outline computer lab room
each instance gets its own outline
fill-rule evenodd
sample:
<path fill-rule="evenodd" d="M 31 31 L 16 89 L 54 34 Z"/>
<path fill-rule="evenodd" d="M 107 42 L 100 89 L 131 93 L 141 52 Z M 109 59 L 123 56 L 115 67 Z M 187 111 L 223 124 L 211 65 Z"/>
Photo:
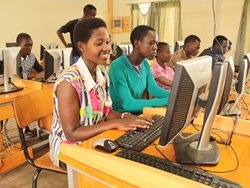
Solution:
<path fill-rule="evenodd" d="M 0 41 L 0 188 L 79 188 L 124 187 L 161 188 L 166 187 L 191 188 L 195 187 L 236 188 L 250 187 L 248 179 L 250 147 L 250 0 L 88 0 L 35 0 L 1 0 L 0 5 L 1 26 Z"/>

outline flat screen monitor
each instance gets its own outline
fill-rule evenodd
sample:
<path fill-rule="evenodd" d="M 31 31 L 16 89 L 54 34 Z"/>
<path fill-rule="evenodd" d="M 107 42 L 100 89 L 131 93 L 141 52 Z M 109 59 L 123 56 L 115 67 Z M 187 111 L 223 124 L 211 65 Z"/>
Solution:
<path fill-rule="evenodd" d="M 0 48 L 0 75 L 2 78 L 3 74 L 3 51 L 2 53 L 3 49 Z M 2 83 L 0 80 L 0 85 Z"/>
<path fill-rule="evenodd" d="M 226 56 L 224 63 L 226 63 L 228 64 L 228 68 L 227 71 L 225 84 L 223 92 L 221 101 L 219 106 L 218 113 L 216 114 L 220 114 L 228 102 L 230 94 L 231 88 L 232 90 L 232 85 L 234 77 L 234 69 L 235 71 L 234 62 L 232 56 Z"/>
<path fill-rule="evenodd" d="M 54 49 L 58 48 L 58 45 L 53 43 L 47 43 L 45 44 L 41 44 L 40 47 L 40 60 L 44 59 L 44 50 L 47 49 Z"/>
<path fill-rule="evenodd" d="M 247 83 L 247 78 L 249 70 L 250 62 L 246 61 L 248 60 L 244 58 L 241 60 L 240 69 L 239 67 L 238 79 L 237 77 L 238 83 L 237 81 L 235 88 L 236 86 L 236 90 L 238 94 L 243 94 L 244 92 L 244 88 L 246 81 Z"/>
<path fill-rule="evenodd" d="M 72 48 L 65 48 L 63 49 L 46 49 L 44 55 L 44 59 L 45 65 L 44 70 L 45 80 L 52 79 L 52 80 L 56 80 L 57 79 L 57 75 L 64 69 L 68 68 L 70 66 L 72 58 Z"/>
<path fill-rule="evenodd" d="M 121 50 L 122 48 L 123 54 L 123 55 L 130 54 L 132 52 L 133 48 L 132 44 L 120 44 L 118 45 Z"/>
<path fill-rule="evenodd" d="M 15 42 L 7 42 L 6 45 L 6 47 L 17 47 L 17 43 Z"/>
<path fill-rule="evenodd" d="M 250 63 L 250 52 L 246 53 L 245 53 L 243 57 L 243 59 L 246 59 L 249 65 Z M 248 67 L 247 76 L 247 80 L 250 80 L 250 74 L 249 69 L 250 71 L 250 66 Z"/>
<path fill-rule="evenodd" d="M 184 41 L 176 41 L 175 43 L 174 52 L 178 51 L 180 49 L 184 46 Z"/>
<path fill-rule="evenodd" d="M 196 58 L 180 62 L 177 63 L 175 75 L 171 89 L 171 93 L 170 95 L 168 109 L 166 113 L 164 124 L 160 138 L 159 145 L 164 146 L 173 141 L 176 154 L 176 160 L 180 163 L 217 164 L 219 160 L 219 153 L 215 144 L 210 141 L 210 133 L 213 121 L 218 110 L 222 96 L 225 83 L 228 65 L 227 63 L 216 63 L 212 73 L 212 57 L 204 56 L 202 57 Z M 202 107 L 206 107 L 205 112 L 203 125 L 201 133 L 194 136 L 190 136 L 186 137 L 181 134 L 183 130 L 199 113 Z M 208 96 L 206 89 L 210 84 Z"/>
<path fill-rule="evenodd" d="M 23 88 L 20 88 L 16 87 L 12 81 L 13 80 L 13 76 L 18 75 L 20 66 L 21 66 L 21 60 L 20 47 L 9 47 L 11 48 L 6 48 L 0 49 L 1 53 L 0 54 L 2 54 L 1 57 L 3 64 L 3 88 L 0 89 L 0 94 L 3 94 L 18 91 L 22 89 Z"/>

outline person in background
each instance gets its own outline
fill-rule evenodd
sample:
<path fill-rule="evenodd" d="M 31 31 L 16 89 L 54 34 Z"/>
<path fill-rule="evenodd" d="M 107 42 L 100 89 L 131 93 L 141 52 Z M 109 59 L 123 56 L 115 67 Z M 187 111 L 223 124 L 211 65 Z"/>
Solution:
<path fill-rule="evenodd" d="M 224 55 L 228 50 L 228 40 L 225 36 L 221 35 L 219 35 L 215 37 L 213 41 L 212 47 L 205 49 L 201 52 L 199 56 L 203 56 L 207 55 L 212 57 L 212 67 L 214 67 L 214 64 L 217 62 L 223 62 L 225 59 Z"/>
<path fill-rule="evenodd" d="M 131 53 L 127 55 L 124 55 L 114 60 L 110 67 L 109 73 L 110 79 L 110 93 L 112 101 L 112 105 L 113 109 L 119 112 L 130 112 L 136 114 L 142 113 L 143 108 L 146 107 L 167 106 L 170 92 L 165 90 L 157 85 L 150 69 L 150 66 L 147 59 L 152 60 L 156 55 L 157 51 L 157 47 L 158 37 L 156 31 L 152 27 L 144 25 L 140 25 L 134 28 L 130 36 L 130 40 L 132 45 L 133 45 L 133 49 Z M 145 91 L 147 91 L 150 95 L 154 97 L 153 99 L 144 99 L 142 98 Z"/>
<path fill-rule="evenodd" d="M 22 79 L 36 79 L 43 78 L 44 76 L 44 71 L 42 67 L 38 62 L 33 53 L 31 53 L 33 43 L 32 39 L 30 35 L 26 33 L 21 33 L 17 35 L 16 42 L 17 46 L 21 47 L 20 51 L 21 55 L 21 64 L 20 71 Z M 25 137 L 31 137 L 29 138 L 35 137 L 34 133 L 32 132 L 28 126 L 27 127 L 23 129 Z M 34 72 L 33 70 L 34 68 Z"/>
<path fill-rule="evenodd" d="M 59 38 L 65 47 L 72 47 L 72 63 L 75 63 L 78 59 L 80 56 L 79 52 L 78 52 L 73 40 L 73 31 L 76 24 L 78 22 L 79 18 L 76 19 L 72 20 L 71 20 L 64 25 L 58 29 L 57 34 Z M 85 18 L 91 17 L 95 17 L 97 13 L 96 7 L 94 5 L 88 4 L 83 8 L 83 15 L 80 19 Z M 71 44 L 68 44 L 65 39 L 63 35 L 63 33 L 70 33 L 70 36 Z"/>
<path fill-rule="evenodd" d="M 183 48 L 182 48 L 174 53 L 171 58 L 168 64 L 168 66 L 172 68 L 175 72 L 175 67 L 177 62 L 180 61 L 189 59 L 196 56 L 199 52 L 200 46 L 201 41 L 199 37 L 195 35 L 190 35 L 184 39 L 184 44 Z"/>
<path fill-rule="evenodd" d="M 50 136 L 50 157 L 54 164 L 65 169 L 66 165 L 57 158 L 60 151 L 60 144 L 62 143 L 77 144 L 103 132 L 110 129 L 129 130 L 134 130 L 138 127 L 143 128 L 147 128 L 151 125 L 153 120 L 149 117 L 138 117 L 128 113 L 129 112 L 121 113 L 116 112 L 111 109 L 111 102 L 109 90 L 109 78 L 104 66 L 109 61 L 110 51 L 110 39 L 106 24 L 101 18 L 86 18 L 80 20 L 76 25 L 74 31 L 74 42 L 81 56 L 76 63 L 67 69 L 65 69 L 56 82 L 54 88 L 53 101 L 54 99 L 54 110 L 52 126 L 52 130 Z"/>
<path fill-rule="evenodd" d="M 172 68 L 168 67 L 167 65 L 171 57 L 170 47 L 168 43 L 163 42 L 159 42 L 157 45 L 157 51 L 156 60 L 157 62 L 151 66 L 152 73 L 158 85 L 163 88 L 167 90 L 170 90 L 174 76 L 174 72 Z"/>
<path fill-rule="evenodd" d="M 33 43 L 33 41 L 30 35 L 26 33 L 21 33 L 17 35 L 16 42 L 17 46 L 21 47 L 20 54 L 21 52 L 21 69 L 20 71 L 22 79 L 39 79 L 44 77 L 44 71 L 42 67 L 38 62 L 34 54 L 32 52 L 31 54 Z"/>

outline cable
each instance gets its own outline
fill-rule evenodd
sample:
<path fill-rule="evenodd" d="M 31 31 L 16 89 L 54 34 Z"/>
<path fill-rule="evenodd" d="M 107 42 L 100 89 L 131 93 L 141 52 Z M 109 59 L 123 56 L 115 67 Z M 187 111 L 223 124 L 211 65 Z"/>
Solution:
<path fill-rule="evenodd" d="M 241 101 L 242 100 L 246 107 L 247 108 L 242 108 L 245 109 L 248 113 L 249 115 L 250 113 L 249 106 L 248 105 L 243 97 L 241 97 Z"/>
<path fill-rule="evenodd" d="M 213 17 L 214 25 L 214 29 L 213 34 L 215 39 L 216 26 L 216 22 L 215 11 L 214 4 L 214 0 L 212 0 L 212 5 Z"/>
<path fill-rule="evenodd" d="M 153 141 L 153 144 L 156 150 L 167 160 L 172 161 L 166 157 L 159 149 L 155 143 Z"/>
<path fill-rule="evenodd" d="M 204 169 L 202 166 L 190 158 L 187 154 L 187 149 L 189 145 L 188 144 L 185 148 L 185 149 L 184 153 L 188 160 L 189 160 L 194 164 L 195 164 L 197 168 L 206 172 L 219 173 L 225 173 L 232 172 L 238 169 L 239 164 L 239 160 L 237 154 L 231 145 L 227 145 L 225 146 L 229 146 L 232 150 L 236 159 L 236 166 L 232 169 L 227 170 L 223 171 L 216 171 Z M 219 143 L 216 141 L 219 145 L 221 143 Z"/>
<path fill-rule="evenodd" d="M 210 170 L 206 170 L 204 171 L 215 173 L 227 173 L 232 172 L 238 169 L 239 165 L 239 159 L 237 155 L 237 154 L 234 149 L 231 145 L 226 145 L 229 146 L 232 150 L 236 159 L 236 165 L 233 169 L 222 171 L 216 171 Z"/>

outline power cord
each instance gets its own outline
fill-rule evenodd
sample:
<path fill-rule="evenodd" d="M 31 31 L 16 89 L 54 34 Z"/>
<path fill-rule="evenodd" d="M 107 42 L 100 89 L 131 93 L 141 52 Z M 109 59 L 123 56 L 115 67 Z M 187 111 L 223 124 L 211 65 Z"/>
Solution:
<path fill-rule="evenodd" d="M 212 0 L 212 7 L 213 15 L 214 27 L 213 27 L 214 29 L 213 34 L 215 38 L 216 26 L 216 20 L 215 13 L 214 0 Z"/>
<path fill-rule="evenodd" d="M 159 149 L 157 146 L 159 145 L 156 145 L 153 141 L 153 144 L 156 150 L 167 160 L 172 161 L 166 157 Z"/>

